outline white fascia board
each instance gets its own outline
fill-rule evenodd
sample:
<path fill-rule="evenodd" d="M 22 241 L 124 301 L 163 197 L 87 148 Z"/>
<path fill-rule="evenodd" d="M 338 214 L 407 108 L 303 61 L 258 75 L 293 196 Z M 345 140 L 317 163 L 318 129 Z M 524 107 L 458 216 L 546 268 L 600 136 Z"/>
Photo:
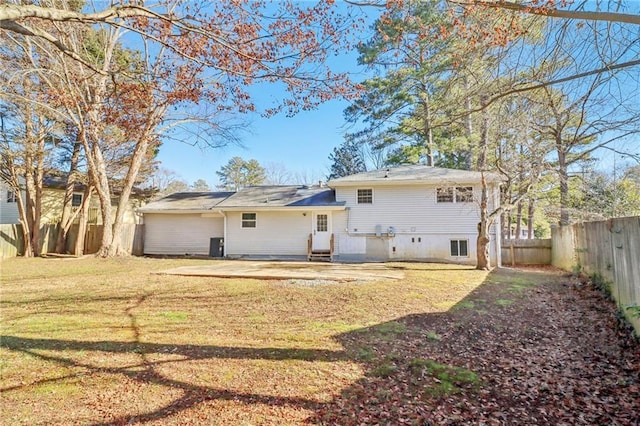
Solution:
<path fill-rule="evenodd" d="M 346 205 L 344 206 L 275 206 L 271 207 L 265 206 L 245 206 L 223 207 L 218 209 L 224 212 L 236 212 L 240 211 L 244 212 L 251 211 L 312 211 L 316 210 L 321 211 L 342 211 L 346 209 Z"/>
<path fill-rule="evenodd" d="M 360 188 L 386 186 L 431 186 L 454 185 L 477 185 L 481 184 L 480 180 L 451 180 L 442 179 L 438 180 L 408 180 L 404 181 L 394 180 L 385 181 L 379 180 L 372 181 L 344 182 L 335 183 L 329 182 L 327 185 L 332 188 L 339 187 L 358 187 Z M 490 185 L 500 184 L 500 182 L 492 180 L 487 180 L 487 184 Z"/>
<path fill-rule="evenodd" d="M 138 212 L 144 214 L 200 214 L 204 215 L 207 214 L 211 214 L 215 216 L 222 216 L 217 213 L 210 210 L 200 210 L 202 209 L 194 210 L 183 210 L 153 209 L 146 210 L 144 209 L 138 209 Z"/>

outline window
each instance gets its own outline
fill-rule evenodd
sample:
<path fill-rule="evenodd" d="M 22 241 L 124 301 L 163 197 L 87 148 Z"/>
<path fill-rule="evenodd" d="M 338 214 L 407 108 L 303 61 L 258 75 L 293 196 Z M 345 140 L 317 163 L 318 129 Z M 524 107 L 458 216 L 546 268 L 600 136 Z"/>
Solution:
<path fill-rule="evenodd" d="M 256 228 L 257 218 L 257 214 L 255 213 L 242 213 L 242 228 Z"/>
<path fill-rule="evenodd" d="M 373 200 L 373 190 L 371 189 L 358 189 L 357 192 L 357 203 L 360 204 L 372 204 Z"/>
<path fill-rule="evenodd" d="M 454 257 L 468 257 L 468 240 L 451 240 L 450 242 L 451 256 Z"/>
<path fill-rule="evenodd" d="M 447 203 L 452 202 L 454 201 L 453 188 L 451 187 L 447 187 L 445 188 L 437 188 L 437 201 L 438 203 L 442 203 L 447 202 Z"/>
<path fill-rule="evenodd" d="M 81 205 L 82 201 L 82 194 L 73 194 L 72 197 L 72 207 L 78 207 Z"/>
<path fill-rule="evenodd" d="M 7 199 L 6 197 L 7 203 L 16 203 L 17 201 L 17 197 L 16 193 L 12 190 L 8 190 L 7 193 Z"/>
<path fill-rule="evenodd" d="M 473 202 L 473 187 L 456 187 L 455 191 L 456 197 L 456 203 L 465 202 Z"/>
<path fill-rule="evenodd" d="M 473 202 L 473 187 L 444 187 L 442 188 L 436 188 L 437 200 L 438 203 L 452 203 Z"/>
<path fill-rule="evenodd" d="M 316 227 L 318 232 L 327 232 L 328 230 L 328 215 L 324 214 L 318 214 L 317 216 L 317 220 Z"/>

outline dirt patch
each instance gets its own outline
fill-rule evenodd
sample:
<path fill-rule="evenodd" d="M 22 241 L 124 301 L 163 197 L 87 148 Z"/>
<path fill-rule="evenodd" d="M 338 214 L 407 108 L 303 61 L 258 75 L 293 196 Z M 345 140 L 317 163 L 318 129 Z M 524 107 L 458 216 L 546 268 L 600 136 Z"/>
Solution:
<path fill-rule="evenodd" d="M 311 422 L 324 424 L 380 424 L 391 422 L 398 424 L 555 424 L 559 425 L 592 424 L 638 425 L 640 421 L 640 345 L 631 336 L 631 330 L 619 322 L 614 305 L 593 287 L 579 283 L 560 272 L 544 268 L 528 268 L 524 270 L 503 269 L 492 274 L 487 283 L 475 290 L 446 313 L 414 315 L 393 321 L 393 334 L 381 324 L 364 331 L 344 334 L 340 340 L 350 353 L 366 365 L 367 376 L 326 407 Z"/>
<path fill-rule="evenodd" d="M 199 276 L 225 278 L 248 278 L 274 280 L 288 280 L 292 279 L 305 280 L 339 281 L 343 282 L 388 279 L 398 280 L 404 278 L 404 272 L 381 264 L 365 263 L 351 264 L 335 263 L 289 262 L 239 261 L 219 261 L 213 262 L 209 265 L 189 266 L 174 268 L 159 272 L 159 274 L 190 276 Z"/>

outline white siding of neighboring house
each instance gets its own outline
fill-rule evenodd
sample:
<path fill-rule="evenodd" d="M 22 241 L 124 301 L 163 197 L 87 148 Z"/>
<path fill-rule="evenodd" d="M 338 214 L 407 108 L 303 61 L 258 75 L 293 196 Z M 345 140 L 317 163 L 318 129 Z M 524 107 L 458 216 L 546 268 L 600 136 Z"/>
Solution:
<path fill-rule="evenodd" d="M 230 257 L 251 256 L 306 256 L 308 239 L 312 229 L 313 214 L 309 211 L 303 215 L 303 211 L 255 211 L 248 208 L 244 213 L 257 213 L 256 228 L 241 228 L 241 212 L 227 212 L 227 235 L 225 243 L 225 255 Z"/>
<path fill-rule="evenodd" d="M 19 217 L 18 204 L 17 202 L 13 202 L 9 203 L 7 200 L 8 192 L 12 190 L 3 182 L 0 182 L 0 224 L 16 224 L 20 223 Z M 24 192 L 23 190 L 22 195 L 24 201 Z"/>
<path fill-rule="evenodd" d="M 179 255 L 192 254 L 209 255 L 210 238 L 222 238 L 224 234 L 224 217 L 203 217 L 199 214 L 170 214 L 146 213 L 144 217 L 145 229 L 144 254 Z"/>
<path fill-rule="evenodd" d="M 364 185 L 358 186 L 336 188 L 336 201 L 345 201 L 349 208 L 347 223 L 342 226 L 333 226 L 339 246 L 338 257 L 345 260 L 352 259 L 408 260 L 415 259 L 443 260 L 473 264 L 476 260 L 477 225 L 479 221 L 479 207 L 477 202 L 461 203 L 436 203 L 436 186 L 388 186 L 374 187 Z M 450 252 L 450 243 L 452 239 L 468 241 L 468 257 L 451 257 Z M 357 204 L 357 188 L 364 189 L 373 188 L 373 204 Z M 495 262 L 497 250 L 494 225 L 492 229 L 491 259 Z M 477 184 L 474 188 L 474 198 L 478 199 L 480 195 Z M 387 232 L 393 227 L 393 235 Z M 382 235 L 376 236 L 377 230 Z"/>

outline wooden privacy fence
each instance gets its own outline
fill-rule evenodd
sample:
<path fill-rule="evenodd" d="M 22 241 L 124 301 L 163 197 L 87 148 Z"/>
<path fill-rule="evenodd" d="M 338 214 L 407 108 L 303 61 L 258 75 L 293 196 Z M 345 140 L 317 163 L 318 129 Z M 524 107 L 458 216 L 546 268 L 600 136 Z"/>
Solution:
<path fill-rule="evenodd" d="M 611 219 L 607 221 L 581 223 L 552 229 L 552 264 L 566 270 L 581 271 L 589 275 L 597 274 L 610 284 L 611 295 L 616 301 L 620 309 L 634 327 L 638 335 L 640 335 L 640 271 L 640 216 L 632 217 Z"/>
<path fill-rule="evenodd" d="M 22 254 L 24 248 L 21 225 L 17 224 L 2 224 L 0 227 L 0 258 L 14 257 Z M 124 224 L 121 236 L 122 245 L 129 252 L 134 255 L 142 255 L 144 244 L 144 225 Z M 58 230 L 58 224 L 45 224 L 40 229 L 41 254 L 54 253 Z M 103 225 L 88 225 L 87 229 L 87 233 L 85 237 L 84 254 L 92 254 L 97 252 L 100 247 L 103 229 Z M 70 229 L 66 249 L 68 253 L 75 254 L 74 249 L 78 234 L 78 226 L 76 225 Z"/>
<path fill-rule="evenodd" d="M 551 254 L 552 244 L 551 239 L 512 239 L 510 240 L 503 240 L 501 244 L 501 252 L 502 264 L 505 266 L 520 264 L 518 265 L 530 265 L 551 264 Z"/>

